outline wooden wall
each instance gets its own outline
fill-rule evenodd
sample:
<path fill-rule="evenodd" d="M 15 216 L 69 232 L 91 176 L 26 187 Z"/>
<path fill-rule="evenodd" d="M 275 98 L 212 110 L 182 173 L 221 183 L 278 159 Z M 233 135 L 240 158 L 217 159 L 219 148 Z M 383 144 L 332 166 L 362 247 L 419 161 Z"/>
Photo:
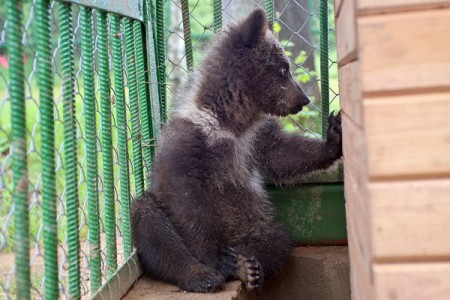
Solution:
<path fill-rule="evenodd" d="M 450 0 L 335 0 L 335 7 L 341 107 L 343 114 L 345 185 L 353 299 L 363 300 L 382 299 L 450 299 Z"/>

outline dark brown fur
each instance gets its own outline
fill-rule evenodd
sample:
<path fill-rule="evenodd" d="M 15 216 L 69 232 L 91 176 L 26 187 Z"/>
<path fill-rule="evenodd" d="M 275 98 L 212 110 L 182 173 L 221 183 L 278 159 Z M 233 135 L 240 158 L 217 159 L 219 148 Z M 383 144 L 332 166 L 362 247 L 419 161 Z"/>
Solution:
<path fill-rule="evenodd" d="M 240 278 L 250 290 L 261 288 L 264 277 L 277 273 L 291 251 L 292 242 L 285 230 L 274 218 L 274 210 L 264 190 L 263 180 L 280 184 L 293 181 L 312 171 L 327 168 L 342 155 L 340 116 L 331 116 L 327 140 L 310 139 L 282 132 L 278 121 L 269 115 L 283 116 L 300 111 L 309 101 L 290 73 L 288 59 L 270 31 L 266 14 L 259 8 L 239 24 L 232 26 L 214 41 L 199 73 L 178 101 L 179 108 L 174 112 L 160 139 L 153 169 L 151 190 L 133 203 L 132 214 L 133 238 L 144 272 L 151 276 L 177 285 L 184 290 L 197 292 L 216 291 L 226 279 Z M 282 67 L 288 72 L 283 76 Z"/>

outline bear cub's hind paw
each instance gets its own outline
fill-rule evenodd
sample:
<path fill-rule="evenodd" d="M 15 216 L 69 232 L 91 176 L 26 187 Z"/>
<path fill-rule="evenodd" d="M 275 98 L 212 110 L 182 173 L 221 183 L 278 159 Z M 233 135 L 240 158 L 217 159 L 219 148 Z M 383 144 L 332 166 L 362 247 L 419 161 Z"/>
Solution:
<path fill-rule="evenodd" d="M 263 272 L 262 267 L 258 260 L 253 256 L 246 257 L 238 254 L 237 263 L 237 275 L 246 286 L 247 290 L 257 290 L 261 289 L 264 280 L 264 276 Z"/>

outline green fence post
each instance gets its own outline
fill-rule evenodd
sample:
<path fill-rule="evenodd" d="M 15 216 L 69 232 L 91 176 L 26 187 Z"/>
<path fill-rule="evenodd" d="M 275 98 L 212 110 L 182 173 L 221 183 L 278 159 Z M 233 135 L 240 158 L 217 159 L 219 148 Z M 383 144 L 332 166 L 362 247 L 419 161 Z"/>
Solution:
<path fill-rule="evenodd" d="M 68 258 L 69 288 L 69 294 L 71 299 L 80 299 L 80 263 L 79 254 L 80 250 L 79 241 L 79 216 L 78 209 L 79 201 L 78 196 L 76 132 L 75 127 L 76 123 L 75 110 L 74 85 L 75 78 L 74 71 L 74 57 L 71 3 L 60 2 L 59 7 L 60 31 L 60 41 L 61 53 L 65 53 L 61 57 L 61 79 L 64 115 L 64 140 L 65 162 L 66 194 L 67 235 L 68 251 L 67 260 Z"/>
<path fill-rule="evenodd" d="M 322 138 L 326 140 L 328 127 L 329 105 L 329 69 L 328 38 L 328 0 L 320 0 L 320 73 L 321 95 L 322 126 Z"/>
<path fill-rule="evenodd" d="M 110 92 L 111 86 L 109 74 L 108 32 L 106 12 L 97 10 L 98 46 L 99 73 L 100 91 L 101 114 L 102 134 L 103 173 L 104 204 L 105 208 L 106 253 L 107 272 L 109 277 L 116 271 L 117 267 L 116 235 L 115 208 L 114 185 L 113 158 L 112 150 L 111 121 L 111 105 Z"/>
<path fill-rule="evenodd" d="M 49 0 L 39 0 L 36 3 L 37 33 L 38 80 L 39 90 L 41 131 L 42 139 L 41 149 L 42 161 L 42 197 L 43 205 L 42 209 L 43 219 L 44 254 L 45 276 L 45 299 L 58 299 L 58 260 L 57 245 L 58 247 L 56 212 L 55 164 L 54 117 L 53 88 L 52 58 L 51 47 L 51 34 L 50 36 L 51 25 L 50 4 Z"/>
<path fill-rule="evenodd" d="M 161 127 L 166 121 L 167 115 L 166 96 L 166 56 L 165 41 L 165 37 L 164 33 L 165 29 L 164 0 L 156 0 L 156 30 L 157 40 L 157 69 L 159 89 L 160 109 L 161 123 L 162 121 Z"/>
<path fill-rule="evenodd" d="M 149 81 L 150 99 L 151 100 L 150 104 L 152 108 L 152 118 L 154 126 L 154 132 L 157 136 L 160 132 L 162 123 L 161 120 L 161 115 L 159 91 L 158 77 L 156 65 L 157 65 L 157 54 L 155 50 L 156 46 L 155 46 L 153 14 L 153 5 L 151 0 L 145 0 L 145 5 L 144 3 L 145 11 L 144 16 L 146 31 L 147 64 L 147 68 L 149 73 L 147 77 Z"/>
<path fill-rule="evenodd" d="M 264 0 L 264 4 L 265 10 L 267 14 L 269 20 L 272 25 L 274 21 L 274 1 L 272 0 Z"/>
<path fill-rule="evenodd" d="M 26 122 L 26 116 L 24 86 L 25 79 L 24 74 L 22 38 L 23 31 L 22 22 L 22 1 L 11 0 L 7 0 L 6 5 L 7 35 L 7 47 L 9 58 L 9 74 L 10 78 L 9 91 L 11 101 L 12 157 L 13 185 L 14 215 L 14 231 L 15 273 L 17 292 L 17 299 L 30 299 L 30 258 L 28 200 L 28 188 L 29 184 L 28 177 L 27 161 Z"/>
<path fill-rule="evenodd" d="M 123 221 L 122 226 L 123 244 L 125 257 L 127 258 L 131 255 L 132 249 L 130 211 L 130 189 L 128 159 L 127 119 L 126 114 L 126 109 L 124 91 L 124 81 L 123 56 L 122 39 L 121 20 L 119 16 L 111 15 L 111 36 L 113 51 L 114 83 L 116 102 L 117 127 L 118 137 L 118 149 L 120 173 L 119 172 L 120 186 L 120 201 L 122 209 L 122 217 Z"/>
<path fill-rule="evenodd" d="M 147 188 L 150 184 L 150 174 L 152 167 L 152 149 L 151 144 L 155 138 L 153 122 L 149 117 L 153 115 L 151 112 L 151 106 L 148 105 L 147 83 L 144 65 L 145 65 L 144 58 L 144 47 L 142 35 L 142 25 L 139 21 L 134 21 L 133 26 L 134 40 L 134 44 L 136 64 L 137 82 L 139 103 L 139 107 L 142 135 L 142 145 L 144 157 L 144 163 L 146 168 L 146 172 L 144 176 L 147 180 Z"/>
<path fill-rule="evenodd" d="M 92 9 L 85 7 L 81 7 L 81 21 L 82 33 L 81 37 L 82 59 L 82 68 L 84 76 L 84 89 L 85 129 L 87 168 L 88 223 L 89 232 L 90 258 L 90 276 L 91 296 L 101 286 L 101 260 L 100 245 L 99 222 L 98 193 L 98 187 L 97 176 L 98 172 L 97 161 L 96 109 L 95 88 L 93 64 L 92 18 Z"/>
<path fill-rule="evenodd" d="M 192 43 L 190 25 L 190 20 L 189 7 L 188 0 L 181 0 L 182 17 L 184 34 L 185 51 L 187 67 L 188 71 L 193 71 L 193 58 Z"/>
<path fill-rule="evenodd" d="M 141 132 L 139 116 L 139 108 L 137 88 L 136 69 L 136 62 L 134 46 L 133 27 L 131 19 L 127 18 L 124 18 L 124 28 L 125 34 L 128 78 L 130 107 L 132 131 L 133 156 L 136 196 L 138 197 L 143 195 L 144 191 L 143 169 L 142 162 L 141 135 Z"/>
<path fill-rule="evenodd" d="M 215 33 L 216 33 L 221 30 L 222 24 L 222 1 L 220 0 L 213 0 L 213 28 Z"/>

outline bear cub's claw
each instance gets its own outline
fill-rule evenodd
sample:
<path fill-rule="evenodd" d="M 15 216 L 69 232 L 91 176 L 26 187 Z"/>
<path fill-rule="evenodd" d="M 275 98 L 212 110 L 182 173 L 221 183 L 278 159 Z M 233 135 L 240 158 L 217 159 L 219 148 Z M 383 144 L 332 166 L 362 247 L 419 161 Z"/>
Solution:
<path fill-rule="evenodd" d="M 179 286 L 182 290 L 189 292 L 203 293 L 210 292 L 214 292 L 219 290 L 225 281 L 224 277 L 219 271 L 209 268 L 205 267 L 204 269 L 197 270 L 185 277 L 187 281 L 180 283 Z"/>
<path fill-rule="evenodd" d="M 336 158 L 338 158 L 342 156 L 342 127 L 341 122 L 342 124 L 341 112 L 340 112 L 335 116 L 334 117 L 334 112 L 331 112 L 328 121 L 329 122 L 327 136 L 327 142 L 332 150 Z"/>
<path fill-rule="evenodd" d="M 218 263 L 217 268 L 222 274 L 224 276 L 226 280 L 234 278 L 236 273 L 237 263 L 237 255 L 234 249 L 233 248 L 228 246 L 220 250 L 219 255 L 219 259 Z"/>
<path fill-rule="evenodd" d="M 252 290 L 257 290 L 261 289 L 264 280 L 264 276 L 263 272 L 262 267 L 258 260 L 253 256 L 246 257 L 239 255 L 237 264 L 238 268 L 237 273 L 238 277 L 245 283 L 247 289 L 251 291 Z"/>

